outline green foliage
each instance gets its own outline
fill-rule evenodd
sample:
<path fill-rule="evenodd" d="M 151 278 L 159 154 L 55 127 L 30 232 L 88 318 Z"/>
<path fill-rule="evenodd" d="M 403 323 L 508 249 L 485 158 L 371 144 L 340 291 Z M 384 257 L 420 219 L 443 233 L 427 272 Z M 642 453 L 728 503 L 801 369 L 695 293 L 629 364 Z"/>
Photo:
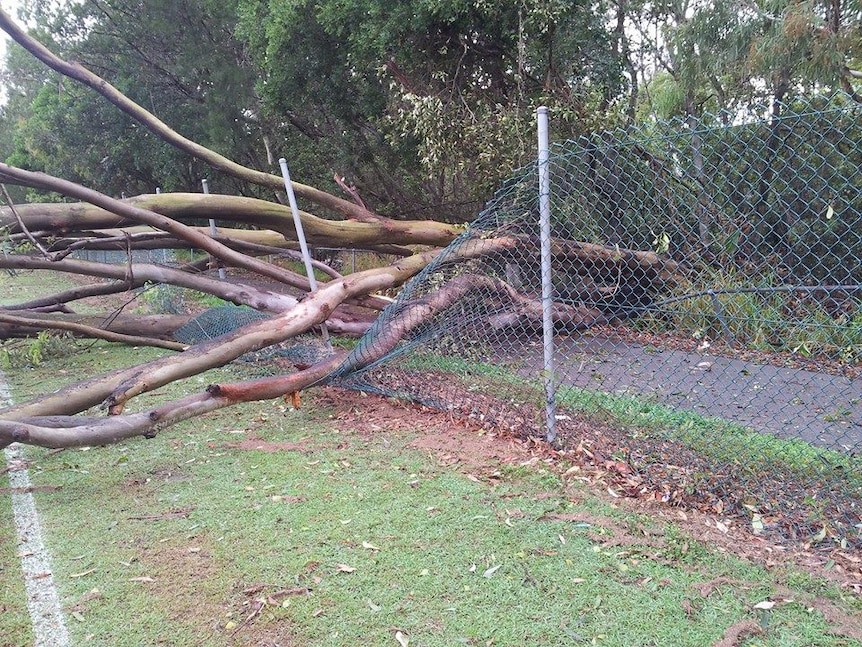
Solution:
<path fill-rule="evenodd" d="M 9 369 L 31 368 L 41 366 L 47 359 L 65 357 L 77 352 L 78 346 L 72 338 L 63 334 L 56 334 L 52 331 L 42 330 L 35 337 L 22 340 L 6 340 L 0 344 L 0 368 Z"/>
<path fill-rule="evenodd" d="M 238 42 L 232 36 L 235 20 L 233 0 L 197 0 L 190 2 L 147 0 L 141 3 L 113 0 L 105 3 L 83 2 L 61 6 L 53 14 L 46 4 L 30 17 L 39 25 L 36 35 L 60 55 L 79 61 L 103 76 L 106 80 L 190 139 L 240 160 L 250 161 L 259 156 L 260 140 L 253 142 L 255 128 L 250 121 L 255 104 L 250 74 Z M 8 160 L 14 164 L 58 175 L 93 186 L 111 195 L 151 193 L 156 189 L 199 191 L 201 178 L 209 174 L 199 163 L 166 145 L 90 90 L 49 72 L 32 70 L 33 58 L 14 49 L 7 63 L 14 81 L 4 119 L 14 134 L 14 151 Z M 224 192 L 233 187 L 232 181 L 218 175 L 213 187 Z"/>
<path fill-rule="evenodd" d="M 421 0 L 385 5 L 378 0 L 311 2 L 264 2 L 245 0 L 240 3 L 240 35 L 247 40 L 264 76 L 258 87 L 268 116 L 287 115 L 299 131 L 318 143 L 339 141 L 328 149 L 327 169 L 331 167 L 334 152 L 336 167 L 349 169 L 362 194 L 374 198 L 382 210 L 435 209 L 435 217 L 463 219 L 472 215 L 508 169 L 525 161 L 532 153 L 533 110 L 541 101 L 560 107 L 560 116 L 575 106 L 581 120 L 598 102 L 597 96 L 613 95 L 620 86 L 619 62 L 608 45 L 601 19 L 571 3 L 526 2 L 519 7 L 506 2 L 433 2 Z M 563 129 L 572 128 L 575 118 L 559 120 Z"/>

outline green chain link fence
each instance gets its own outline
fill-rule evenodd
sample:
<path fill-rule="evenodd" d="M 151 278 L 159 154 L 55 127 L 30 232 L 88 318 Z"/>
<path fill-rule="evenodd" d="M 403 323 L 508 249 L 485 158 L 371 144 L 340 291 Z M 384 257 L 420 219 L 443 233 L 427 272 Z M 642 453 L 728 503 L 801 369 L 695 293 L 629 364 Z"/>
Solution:
<path fill-rule="evenodd" d="M 657 122 L 555 144 L 550 153 L 555 350 L 553 378 L 556 388 L 558 444 L 562 455 L 593 464 L 613 493 L 708 510 L 757 534 L 847 548 L 862 545 L 862 379 L 862 108 L 839 96 L 829 101 L 778 106 L 768 117 L 704 116 L 697 120 Z M 492 429 L 527 437 L 545 436 L 537 183 L 536 167 L 531 165 L 507 181 L 475 222 L 398 296 L 348 358 L 333 381 L 341 385 L 408 398 L 447 410 Z"/>

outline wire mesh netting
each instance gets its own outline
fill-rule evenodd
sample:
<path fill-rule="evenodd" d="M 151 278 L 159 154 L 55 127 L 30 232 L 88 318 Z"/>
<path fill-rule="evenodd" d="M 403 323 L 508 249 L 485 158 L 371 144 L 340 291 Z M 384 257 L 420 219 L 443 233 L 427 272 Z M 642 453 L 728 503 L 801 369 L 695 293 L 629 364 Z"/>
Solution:
<path fill-rule="evenodd" d="M 270 318 L 270 315 L 245 306 L 224 305 L 210 308 L 202 312 L 174 332 L 174 338 L 179 342 L 191 345 L 209 341 L 230 333 L 249 324 Z M 317 337 L 309 334 L 292 338 L 288 341 L 242 355 L 237 359 L 244 362 L 256 362 L 283 358 L 296 366 L 307 366 L 321 361 L 333 353 L 332 348 Z"/>
<path fill-rule="evenodd" d="M 554 145 L 550 155 L 555 350 L 553 374 L 560 446 L 606 469 L 617 493 L 703 508 L 743 522 L 755 533 L 845 545 L 862 543 L 862 473 L 858 456 L 862 446 L 862 174 L 862 108 L 840 97 L 827 103 L 777 106 L 766 120 L 708 116 L 601 133 Z M 518 171 L 498 192 L 474 224 L 398 295 L 334 376 L 341 385 L 412 399 L 521 436 L 545 436 L 541 280 L 536 166 Z"/>

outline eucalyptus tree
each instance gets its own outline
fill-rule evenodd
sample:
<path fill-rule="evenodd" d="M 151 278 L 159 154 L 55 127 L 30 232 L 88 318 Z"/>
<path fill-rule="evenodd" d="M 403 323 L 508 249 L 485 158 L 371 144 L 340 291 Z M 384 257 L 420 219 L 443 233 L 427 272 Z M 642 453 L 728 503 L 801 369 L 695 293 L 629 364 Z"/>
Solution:
<path fill-rule="evenodd" d="M 272 398 L 293 393 L 331 375 L 343 359 L 336 352 L 298 366 L 295 373 L 231 384 L 219 384 L 143 413 L 123 413 L 128 402 L 139 395 L 307 333 L 326 322 L 331 330 L 356 335 L 367 328 L 374 314 L 390 302 L 374 293 L 394 289 L 427 266 L 463 229 L 440 221 L 390 219 L 363 206 L 294 180 L 290 186 L 301 199 L 320 213 L 298 213 L 276 202 L 238 196 L 168 193 L 117 199 L 76 182 L 0 162 L 0 182 L 54 192 L 82 202 L 76 203 L 14 205 L 0 208 L 0 227 L 4 232 L 0 269 L 68 272 L 107 280 L 0 308 L 0 338 L 59 328 L 77 335 L 159 347 L 180 352 L 124 370 L 84 379 L 59 391 L 0 411 L 0 447 L 16 441 L 51 446 L 74 446 L 114 442 L 137 435 L 149 435 L 183 419 L 243 401 Z M 149 282 L 190 287 L 260 311 L 252 321 L 217 337 L 186 346 L 170 336 L 177 319 L 154 321 L 112 312 L 97 319 L 76 317 L 71 304 L 87 296 L 129 292 Z M 68 84 L 93 91 L 137 126 L 186 155 L 269 193 L 285 187 L 286 178 L 250 168 L 185 137 L 87 67 L 61 58 L 24 31 L 0 9 L 0 27 Z M 522 294 L 502 280 L 473 273 L 445 282 L 432 294 L 412 300 L 386 325 L 384 337 L 359 363 L 364 365 L 392 349 L 403 336 L 455 303 L 485 289 L 505 296 L 510 309 L 488 320 L 500 329 L 537 321 L 543 312 L 532 293 Z M 385 251 L 398 257 L 391 264 L 344 276 L 318 264 L 330 277 L 315 290 L 311 280 L 260 256 L 292 247 L 299 236 L 298 216 L 312 243 Z M 123 267 L 73 259 L 70 253 L 81 248 L 105 248 L 138 249 L 189 247 L 201 250 L 241 273 L 234 281 L 218 282 L 201 275 L 200 262 L 174 267 L 138 261 L 130 252 Z M 564 241 L 556 253 L 580 260 L 599 274 L 615 266 L 617 282 L 632 267 L 646 268 L 651 281 L 676 280 L 677 266 L 651 252 Z M 537 257 L 536 236 L 501 230 L 497 236 L 475 236 L 446 257 L 448 262 L 484 260 L 495 261 L 521 247 L 529 257 Z M 565 326 L 582 327 L 606 318 L 597 308 L 560 302 L 553 305 L 552 318 Z M 108 418 L 75 415 L 101 403 L 108 407 Z M 195 225 L 205 218 L 216 218 L 221 225 L 216 232 Z"/>
<path fill-rule="evenodd" d="M 526 0 L 516 3 L 499 0 L 435 2 L 427 0 L 292 1 L 240 0 L 240 30 L 263 74 L 258 87 L 268 115 L 285 115 L 295 132 L 335 155 L 329 162 L 350 173 L 359 190 L 384 210 L 394 212 L 421 209 L 437 217 L 462 218 L 471 216 L 508 170 L 526 161 L 532 150 L 532 111 L 541 102 L 553 106 L 561 136 L 606 123 L 623 88 L 622 61 L 602 8 L 588 3 L 557 0 Z"/>

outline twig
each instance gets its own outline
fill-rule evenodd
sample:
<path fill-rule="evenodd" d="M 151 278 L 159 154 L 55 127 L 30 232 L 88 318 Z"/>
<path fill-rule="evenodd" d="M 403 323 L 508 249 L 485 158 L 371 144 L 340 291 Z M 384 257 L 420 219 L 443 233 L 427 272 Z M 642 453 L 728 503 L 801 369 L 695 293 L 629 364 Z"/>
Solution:
<path fill-rule="evenodd" d="M 164 520 L 182 518 L 188 517 L 195 508 L 191 508 L 182 509 L 164 513 L 132 516 L 128 517 L 129 520 Z"/>
<path fill-rule="evenodd" d="M 25 234 L 27 238 L 40 252 L 45 258 L 52 261 L 56 260 L 30 232 L 27 228 L 19 214 L 5 184 L 0 184 L 5 202 L 9 207 L 23 233 Z"/>
<path fill-rule="evenodd" d="M 358 191 L 354 185 L 348 185 L 346 182 L 346 178 L 335 173 L 333 177 L 338 186 L 352 197 L 355 202 L 364 209 L 368 209 L 367 208 L 360 196 Z"/>

